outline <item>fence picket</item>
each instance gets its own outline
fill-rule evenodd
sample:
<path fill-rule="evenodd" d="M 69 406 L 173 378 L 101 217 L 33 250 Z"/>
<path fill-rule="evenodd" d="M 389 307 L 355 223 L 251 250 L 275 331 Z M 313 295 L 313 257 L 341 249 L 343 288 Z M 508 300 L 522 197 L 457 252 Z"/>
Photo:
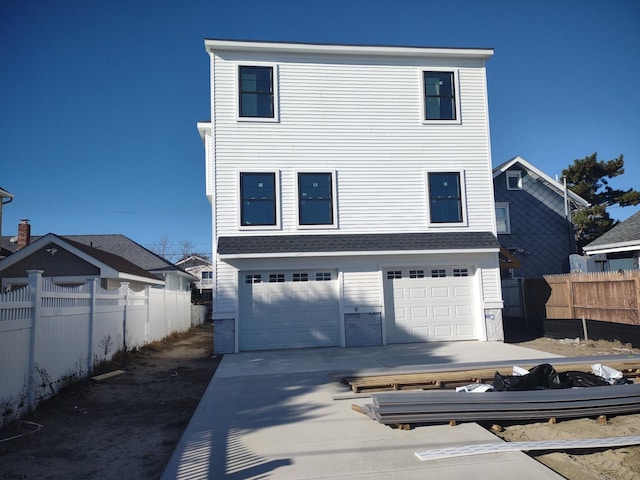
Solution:
<path fill-rule="evenodd" d="M 22 399 L 31 397 L 31 405 L 55 391 L 66 377 L 77 374 L 88 375 L 96 362 L 110 359 L 125 343 L 130 348 L 135 348 L 177 332 L 189 329 L 191 324 L 190 292 L 147 288 L 140 292 L 131 290 L 126 285 L 117 290 L 106 290 L 90 281 L 74 287 L 61 286 L 41 276 L 42 271 L 30 271 L 29 285 L 12 291 L 0 293 L 0 403 L 6 412 L 0 420 L 0 426 L 23 413 Z M 168 305 L 164 298 L 168 295 L 177 300 Z M 49 381 L 47 388 L 41 386 Z"/>

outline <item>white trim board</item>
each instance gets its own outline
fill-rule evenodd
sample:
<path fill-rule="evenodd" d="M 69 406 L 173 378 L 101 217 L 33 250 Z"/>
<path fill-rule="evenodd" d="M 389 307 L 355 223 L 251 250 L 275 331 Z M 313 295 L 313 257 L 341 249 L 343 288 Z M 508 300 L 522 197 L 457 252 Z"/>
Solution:
<path fill-rule="evenodd" d="M 462 456 L 513 451 L 554 450 L 601 448 L 606 448 L 635 445 L 640 444 L 640 435 L 634 435 L 630 436 L 624 436 L 604 438 L 568 440 L 550 440 L 540 441 L 518 442 L 491 443 L 434 449 L 414 453 L 420 460 L 424 461 Z"/>

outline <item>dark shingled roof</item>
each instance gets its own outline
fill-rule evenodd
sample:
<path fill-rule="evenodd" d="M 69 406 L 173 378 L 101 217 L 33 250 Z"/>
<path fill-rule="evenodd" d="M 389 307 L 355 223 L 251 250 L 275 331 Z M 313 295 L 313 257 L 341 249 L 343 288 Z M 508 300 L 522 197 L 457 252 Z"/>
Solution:
<path fill-rule="evenodd" d="M 137 265 L 118 255 L 91 247 L 82 243 L 72 240 L 67 237 L 62 239 L 71 245 L 96 259 L 120 272 L 156 280 L 158 278 Z"/>
<path fill-rule="evenodd" d="M 638 212 L 633 215 L 596 239 L 585 247 L 586 250 L 601 246 L 636 241 L 640 241 L 640 212 Z"/>
<path fill-rule="evenodd" d="M 405 233 L 383 234 L 343 234 L 244 236 L 220 237 L 218 241 L 218 254 L 225 255 L 293 253 L 329 253 L 399 251 L 467 250 L 472 249 L 499 249 L 499 244 L 495 236 L 490 232 L 440 232 L 436 233 Z"/>

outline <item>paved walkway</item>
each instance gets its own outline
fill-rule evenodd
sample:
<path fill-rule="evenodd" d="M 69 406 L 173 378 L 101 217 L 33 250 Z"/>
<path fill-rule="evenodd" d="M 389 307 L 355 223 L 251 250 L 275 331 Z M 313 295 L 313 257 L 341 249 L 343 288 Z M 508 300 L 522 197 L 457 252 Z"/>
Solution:
<path fill-rule="evenodd" d="M 353 411 L 350 404 L 367 404 L 371 399 L 333 400 L 334 395 L 351 391 L 347 387 L 332 380 L 328 374 L 335 370 L 397 368 L 409 366 L 459 363 L 498 362 L 551 358 L 550 354 L 497 342 L 449 342 L 374 347 L 305 349 L 251 352 L 225 355 L 164 472 L 163 479 L 348 479 L 368 480 L 395 478 L 405 480 L 430 478 L 457 479 L 557 479 L 561 477 L 521 452 L 507 452 L 422 462 L 415 455 L 416 451 L 491 442 L 502 443 L 501 439 L 474 423 L 417 427 L 409 431 L 394 430 Z"/>

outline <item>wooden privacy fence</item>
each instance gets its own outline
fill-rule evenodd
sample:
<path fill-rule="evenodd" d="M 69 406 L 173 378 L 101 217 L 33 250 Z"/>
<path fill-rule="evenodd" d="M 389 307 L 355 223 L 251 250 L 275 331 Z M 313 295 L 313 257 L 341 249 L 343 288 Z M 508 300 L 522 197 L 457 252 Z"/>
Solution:
<path fill-rule="evenodd" d="M 547 319 L 580 319 L 595 320 L 628 325 L 640 326 L 640 271 L 625 271 L 619 272 L 577 273 L 558 275 L 549 275 L 544 278 L 552 290 L 546 304 L 546 313 Z"/>
<path fill-rule="evenodd" d="M 94 278 L 77 287 L 61 287 L 42 277 L 42 271 L 30 270 L 28 286 L 6 293 L 0 293 L 0 416 L 0 426 L 54 393 L 61 385 L 90 374 L 95 363 L 111 359 L 118 350 L 132 349 L 163 338 L 172 333 L 187 330 L 191 325 L 191 309 L 190 292 L 151 288 L 138 292 L 131 290 L 127 282 L 123 282 L 118 290 L 104 290 Z"/>

